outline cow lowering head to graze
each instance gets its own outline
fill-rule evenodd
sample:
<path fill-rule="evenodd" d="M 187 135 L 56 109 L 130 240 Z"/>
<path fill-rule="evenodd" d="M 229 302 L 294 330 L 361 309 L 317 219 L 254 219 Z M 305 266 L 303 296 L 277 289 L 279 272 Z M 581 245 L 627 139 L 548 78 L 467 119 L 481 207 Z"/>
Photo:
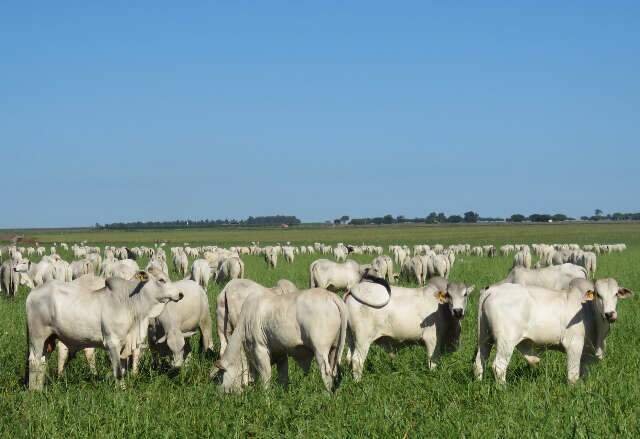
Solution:
<path fill-rule="evenodd" d="M 548 348 L 564 351 L 567 355 L 567 373 L 569 382 L 574 383 L 585 374 L 588 363 L 603 358 L 605 346 L 604 341 L 609 331 L 609 325 L 617 320 L 617 300 L 629 297 L 633 294 L 630 290 L 620 287 L 614 279 L 601 279 L 594 282 L 584 279 L 574 279 L 566 290 L 559 291 L 541 287 L 519 285 L 510 283 L 494 285 L 483 292 L 479 300 L 478 323 L 478 345 L 474 365 L 474 375 L 480 380 L 493 346 L 497 347 L 493 370 L 497 381 L 502 384 L 506 383 L 506 371 L 514 349 L 518 349 L 530 365 L 536 365 L 540 362 L 539 351 Z"/>
<path fill-rule="evenodd" d="M 200 344 L 201 352 L 213 350 L 213 342 L 211 334 L 212 326 L 208 298 L 204 289 L 193 280 L 182 280 L 173 283 L 175 287 L 183 294 L 182 300 L 175 302 L 168 302 L 161 314 L 150 322 L 149 335 L 149 342 L 152 349 L 166 355 L 169 354 L 173 356 L 172 366 L 179 369 L 188 359 L 191 352 L 190 337 L 199 331 L 201 336 Z"/>
<path fill-rule="evenodd" d="M 137 331 L 140 323 L 160 314 L 167 302 L 180 300 L 183 294 L 172 284 L 164 273 L 140 271 L 136 274 L 133 281 L 114 277 L 106 280 L 104 288 L 97 291 L 92 290 L 83 283 L 52 281 L 33 290 L 26 299 L 28 353 L 25 374 L 26 382 L 30 390 L 39 390 L 43 388 L 46 369 L 46 360 L 53 348 L 54 340 L 59 339 L 72 351 L 87 348 L 98 347 L 107 349 L 111 361 L 113 374 L 118 384 L 122 384 L 123 368 L 120 360 L 122 349 L 133 331 Z"/>
<path fill-rule="evenodd" d="M 449 283 L 446 278 L 435 277 L 424 288 L 407 288 L 385 285 L 380 282 L 365 281 L 351 288 L 344 299 L 349 313 L 349 332 L 347 357 L 351 362 L 355 380 L 360 380 L 364 369 L 364 365 L 371 344 L 375 342 L 385 348 L 389 348 L 397 343 L 410 342 L 422 342 L 426 346 L 428 367 L 432 369 L 436 367 L 438 358 L 444 353 L 457 350 L 460 336 L 460 321 L 464 316 L 468 298 L 474 289 L 473 285 L 469 286 L 459 283 Z"/>
<path fill-rule="evenodd" d="M 249 279 L 234 279 L 229 281 L 219 294 L 216 301 L 217 330 L 220 343 L 220 355 L 224 353 L 230 337 L 238 323 L 241 310 L 245 301 L 249 296 L 265 294 L 285 294 L 297 291 L 297 287 L 291 282 L 285 279 L 279 280 L 277 284 L 272 288 L 265 287 Z"/>
<path fill-rule="evenodd" d="M 317 288 L 283 295 L 268 294 L 254 295 L 247 298 L 243 306 L 238 326 L 231 337 L 227 348 L 221 357 L 215 364 L 212 374 L 223 373 L 221 390 L 227 393 L 241 391 L 243 386 L 252 380 L 259 379 L 264 386 L 268 386 L 271 379 L 271 367 L 274 362 L 277 366 L 279 382 L 286 386 L 288 382 L 288 357 L 291 356 L 307 374 L 310 368 L 311 362 L 315 357 L 326 390 L 330 392 L 336 387 L 340 361 L 344 348 L 347 329 L 347 311 L 341 299 L 335 294 L 323 289 Z"/>

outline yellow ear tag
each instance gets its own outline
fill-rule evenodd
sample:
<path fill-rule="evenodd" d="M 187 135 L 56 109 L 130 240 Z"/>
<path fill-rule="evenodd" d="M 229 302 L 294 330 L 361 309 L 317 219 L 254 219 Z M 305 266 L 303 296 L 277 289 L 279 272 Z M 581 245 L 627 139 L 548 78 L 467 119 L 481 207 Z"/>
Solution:
<path fill-rule="evenodd" d="M 440 303 L 445 303 L 446 301 L 446 296 L 444 292 L 443 291 L 439 291 L 438 295 L 438 299 Z"/>
<path fill-rule="evenodd" d="M 586 300 L 590 301 L 594 299 L 594 292 L 591 290 L 590 290 L 586 292 L 585 296 Z"/>

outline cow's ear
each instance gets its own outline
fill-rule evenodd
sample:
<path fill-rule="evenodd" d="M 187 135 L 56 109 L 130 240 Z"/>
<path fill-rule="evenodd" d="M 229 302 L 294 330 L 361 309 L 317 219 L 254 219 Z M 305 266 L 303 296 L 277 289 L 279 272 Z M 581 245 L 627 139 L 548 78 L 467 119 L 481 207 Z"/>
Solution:
<path fill-rule="evenodd" d="M 446 297 L 446 293 L 440 290 L 436 290 L 434 293 L 434 296 L 438 302 L 442 304 L 446 303 L 447 298 Z"/>
<path fill-rule="evenodd" d="M 222 363 L 221 359 L 218 359 L 218 360 L 214 362 L 214 367 L 221 371 L 225 371 L 226 369 Z"/>
<path fill-rule="evenodd" d="M 139 271 L 135 274 L 134 278 L 139 281 L 142 282 L 147 282 L 149 279 L 149 275 L 147 272 L 143 271 Z"/>
<path fill-rule="evenodd" d="M 474 290 L 475 288 L 475 284 L 473 284 L 467 287 L 467 294 L 471 294 Z"/>
<path fill-rule="evenodd" d="M 595 295 L 594 291 L 593 290 L 589 290 L 584 293 L 584 300 L 588 301 L 592 301 L 594 299 Z"/>
<path fill-rule="evenodd" d="M 622 288 L 622 287 L 618 290 L 617 295 L 617 297 L 620 299 L 624 299 L 632 297 L 634 293 L 630 290 L 626 288 Z"/>

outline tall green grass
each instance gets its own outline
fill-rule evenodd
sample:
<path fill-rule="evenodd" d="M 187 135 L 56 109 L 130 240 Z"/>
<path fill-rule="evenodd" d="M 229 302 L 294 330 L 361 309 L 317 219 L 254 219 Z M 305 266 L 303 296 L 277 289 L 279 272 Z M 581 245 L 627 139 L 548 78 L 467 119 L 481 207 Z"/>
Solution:
<path fill-rule="evenodd" d="M 15 300 L 0 299 L 0 437 L 79 437 L 83 436 L 208 437 L 461 437 L 637 437 L 640 433 L 640 328 L 638 296 L 619 303 L 620 319 L 609 336 L 605 361 L 594 365 L 587 379 L 574 386 L 566 384 L 566 356 L 556 352 L 545 353 L 540 366 L 531 370 L 516 352 L 511 362 L 504 390 L 495 385 L 490 369 L 482 383 L 472 380 L 471 363 L 476 341 L 475 324 L 478 289 L 505 276 L 511 264 L 511 258 L 486 259 L 460 255 L 455 264 L 451 278 L 478 285 L 463 324 L 461 350 L 442 359 L 436 371 L 427 370 L 425 349 L 420 346 L 401 348 L 393 358 L 375 346 L 370 352 L 362 382 L 354 383 L 349 370 L 344 367 L 342 384 L 334 396 L 327 395 L 315 366 L 307 377 L 291 361 L 289 389 L 284 389 L 275 384 L 268 390 L 253 386 L 241 395 L 220 395 L 208 376 L 213 359 L 196 354 L 192 362 L 174 377 L 152 366 L 149 354 L 144 357 L 139 377 L 127 377 L 127 391 L 117 390 L 111 378 L 106 353 L 98 353 L 99 379 L 92 379 L 82 354 L 71 361 L 62 380 L 55 377 L 55 353 L 48 362 L 51 378 L 42 393 L 29 393 L 22 387 L 25 347 L 24 289 Z M 640 227 L 636 225 L 608 226 L 476 227 L 394 227 L 324 230 L 307 230 L 303 237 L 279 230 L 263 231 L 265 235 L 245 236 L 241 231 L 218 232 L 204 240 L 201 235 L 155 232 L 154 239 L 225 245 L 242 244 L 252 240 L 266 242 L 352 242 L 401 243 L 602 242 L 627 242 L 627 252 L 598 257 L 598 277 L 613 276 L 630 289 L 640 290 Z M 302 288 L 308 285 L 308 266 L 317 256 L 298 256 L 292 265 L 281 259 L 276 270 L 268 270 L 262 257 L 244 256 L 247 276 L 268 286 L 286 277 Z M 103 239 L 132 245 L 151 240 L 139 238 L 125 241 L 121 233 Z M 221 285 L 211 285 L 208 290 L 212 312 Z M 370 261 L 370 256 L 356 256 L 360 262 Z M 74 234 L 62 236 L 69 243 Z M 50 238 L 41 235 L 41 243 Z"/>

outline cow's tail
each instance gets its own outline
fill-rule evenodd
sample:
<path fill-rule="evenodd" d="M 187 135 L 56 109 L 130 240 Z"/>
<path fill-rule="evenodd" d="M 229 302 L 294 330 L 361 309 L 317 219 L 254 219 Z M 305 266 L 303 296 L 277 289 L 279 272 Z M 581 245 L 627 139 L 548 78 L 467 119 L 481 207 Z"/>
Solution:
<path fill-rule="evenodd" d="M 28 315 L 25 323 L 26 327 L 26 348 L 25 363 L 23 381 L 24 386 L 28 388 L 29 384 L 29 367 L 30 345 L 30 339 L 29 332 Z"/>
<path fill-rule="evenodd" d="M 482 290 L 478 302 L 477 327 L 478 332 L 477 335 L 477 340 L 476 349 L 472 361 L 476 361 L 475 360 L 478 354 L 480 344 L 485 340 L 491 338 L 489 323 L 484 315 L 483 309 L 485 300 L 490 296 L 490 287 L 486 287 L 486 288 Z"/>
<path fill-rule="evenodd" d="M 309 270 L 310 274 L 310 278 L 309 285 L 310 283 L 310 288 L 314 288 L 317 287 L 314 277 L 314 269 L 317 262 L 318 261 L 315 261 L 310 264 L 310 268 Z"/>
<path fill-rule="evenodd" d="M 334 354 L 334 358 L 331 359 L 332 373 L 334 377 L 338 376 L 339 371 L 339 367 L 343 353 L 345 347 L 348 323 L 348 311 L 344 302 L 336 295 L 332 293 L 332 301 L 338 309 L 340 316 L 341 323 L 340 324 L 340 329 L 338 342 Z"/>

